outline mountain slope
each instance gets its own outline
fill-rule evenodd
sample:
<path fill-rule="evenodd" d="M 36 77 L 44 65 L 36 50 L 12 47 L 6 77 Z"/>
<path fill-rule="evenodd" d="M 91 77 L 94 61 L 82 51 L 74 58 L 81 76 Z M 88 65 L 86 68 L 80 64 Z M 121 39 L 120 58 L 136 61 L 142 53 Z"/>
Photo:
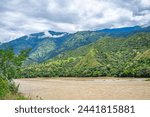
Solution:
<path fill-rule="evenodd" d="M 107 29 L 95 31 L 82 31 L 71 34 L 64 32 L 57 32 L 51 31 L 43 32 L 32 34 L 25 36 L 19 38 L 10 42 L 6 43 L 0 45 L 0 49 L 3 48 L 10 47 L 14 48 L 15 53 L 19 53 L 19 51 L 30 48 L 31 50 L 29 57 L 26 61 L 25 64 L 40 63 L 53 58 L 59 55 L 60 54 L 70 50 L 74 50 L 81 47 L 97 41 L 99 39 L 103 38 L 107 36 L 112 36 L 110 37 L 118 38 L 123 37 L 121 38 L 127 37 L 130 35 L 132 35 L 139 32 L 150 32 L 150 27 L 142 28 L 138 26 L 134 27 L 121 28 L 113 29 Z"/>
<path fill-rule="evenodd" d="M 39 63 L 47 60 L 56 56 L 61 53 L 66 51 L 75 49 L 79 47 L 90 43 L 95 41 L 104 35 L 99 32 L 94 32 L 90 31 L 86 32 L 87 31 L 79 32 L 72 34 L 57 32 L 49 31 L 45 33 L 44 32 L 32 34 L 28 36 L 24 36 L 22 37 L 7 43 L 0 45 L 0 49 L 1 48 L 11 47 L 14 48 L 15 53 L 19 53 L 19 51 L 26 49 L 31 49 L 31 51 L 29 55 L 29 57 L 26 62 L 26 64 L 37 63 Z"/>
<path fill-rule="evenodd" d="M 64 40 L 65 42 L 66 37 L 70 34 L 63 32 L 59 32 L 50 31 L 46 32 L 43 32 L 39 33 L 31 34 L 27 36 L 24 36 L 22 37 L 7 43 L 2 44 L 0 47 L 1 48 L 6 48 L 10 47 L 14 48 L 14 50 L 16 54 L 20 52 L 19 51 L 26 49 L 31 49 L 31 51 L 29 55 L 29 57 L 27 61 L 27 63 L 40 62 L 44 61 L 44 58 L 46 58 L 47 54 L 55 49 L 60 46 L 61 42 L 62 44 Z"/>
<path fill-rule="evenodd" d="M 99 32 L 107 33 L 108 36 L 117 37 L 127 37 L 139 32 L 150 32 L 150 26 L 148 27 L 143 27 L 143 28 L 139 26 L 135 26 L 133 27 L 128 27 L 118 28 L 110 29 L 96 30 Z"/>
<path fill-rule="evenodd" d="M 38 65 L 34 65 L 26 66 L 28 67 L 22 69 L 23 75 L 23 77 L 35 77 L 39 76 L 41 77 L 46 76 L 44 77 L 65 76 L 97 76 L 113 76 L 134 77 L 150 77 L 150 60 L 149 56 L 150 44 L 150 33 L 138 33 L 136 34 L 131 36 L 127 38 L 117 38 L 105 37 L 100 39 L 95 42 L 89 44 L 78 48 L 73 50 L 67 51 L 60 54 L 56 57 Z"/>

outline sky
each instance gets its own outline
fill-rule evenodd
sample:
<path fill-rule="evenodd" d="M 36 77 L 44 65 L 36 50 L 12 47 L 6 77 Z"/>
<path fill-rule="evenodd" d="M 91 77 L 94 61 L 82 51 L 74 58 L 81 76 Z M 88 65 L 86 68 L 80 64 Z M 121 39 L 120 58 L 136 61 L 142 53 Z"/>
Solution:
<path fill-rule="evenodd" d="M 95 30 L 107 28 L 129 27 L 132 26 L 148 26 L 150 23 L 150 0 L 0 0 L 0 42 L 7 42 L 11 40 L 15 39 L 21 36 L 26 35 L 33 33 L 47 31 L 49 30 L 65 32 L 73 32 L 85 30 Z"/>

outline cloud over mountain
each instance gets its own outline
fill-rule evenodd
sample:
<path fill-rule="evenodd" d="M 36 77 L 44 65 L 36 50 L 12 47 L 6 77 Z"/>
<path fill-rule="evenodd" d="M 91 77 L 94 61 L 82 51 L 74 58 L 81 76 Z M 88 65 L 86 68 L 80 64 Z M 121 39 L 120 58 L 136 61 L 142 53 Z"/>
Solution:
<path fill-rule="evenodd" d="M 37 0 L 0 0 L 0 19 L 1 17 L 0 26 L 0 41 L 5 42 L 15 38 L 16 37 L 35 32 L 45 31 L 48 30 L 63 31 L 71 32 L 83 30 L 93 30 L 105 28 L 109 28 L 129 26 L 140 25 L 146 25 L 150 24 L 150 4 L 149 0 L 93 0 Z"/>

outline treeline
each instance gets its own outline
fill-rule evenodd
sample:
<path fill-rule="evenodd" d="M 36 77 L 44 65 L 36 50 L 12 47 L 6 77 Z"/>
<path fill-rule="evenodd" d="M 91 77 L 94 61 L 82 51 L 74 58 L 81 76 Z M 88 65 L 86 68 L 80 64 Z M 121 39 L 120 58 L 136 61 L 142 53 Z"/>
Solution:
<path fill-rule="evenodd" d="M 40 65 L 41 66 L 37 65 L 31 66 L 27 68 L 23 68 L 22 71 L 22 77 L 28 78 L 41 77 L 97 77 L 106 76 L 123 77 L 150 77 L 150 67 L 147 65 L 143 65 L 143 63 L 145 64 L 149 64 L 149 62 L 147 61 L 136 61 L 138 62 L 134 64 L 130 63 L 126 65 L 125 63 L 124 66 L 121 66 L 116 68 L 109 65 L 105 66 L 93 67 L 88 67 L 84 66 L 77 68 L 78 67 L 74 68 L 73 66 L 65 67 L 69 64 L 72 64 L 70 63 L 62 63 L 58 65 L 56 64 L 51 64 L 46 66 Z"/>
<path fill-rule="evenodd" d="M 26 66 L 21 69 L 22 77 L 98 77 L 105 76 L 126 77 L 150 77 L 150 33 L 141 33 L 134 35 L 127 38 L 117 38 L 106 37 L 102 39 L 100 39 L 94 43 L 84 46 L 81 47 L 77 49 L 63 53 L 52 59 L 44 63 L 39 64 L 35 65 Z"/>

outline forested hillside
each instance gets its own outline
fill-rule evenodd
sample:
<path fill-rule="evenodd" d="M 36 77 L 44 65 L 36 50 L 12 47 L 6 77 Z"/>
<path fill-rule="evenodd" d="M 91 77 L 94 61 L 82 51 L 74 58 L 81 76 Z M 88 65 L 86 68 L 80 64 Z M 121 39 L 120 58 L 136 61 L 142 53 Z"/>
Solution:
<path fill-rule="evenodd" d="M 88 77 L 107 76 L 131 77 L 150 77 L 150 33 L 148 32 L 140 32 L 135 34 L 128 37 L 112 37 L 106 36 L 102 37 L 94 42 L 87 45 L 77 47 L 72 50 L 70 49 L 66 51 L 62 52 L 55 57 L 43 63 L 39 64 L 33 64 L 22 68 L 22 77 L 58 77 L 56 76 L 63 77 L 80 77 L 84 76 Z M 64 46 L 68 46 L 66 48 L 72 47 L 74 46 L 68 44 L 64 44 Z M 81 37 L 78 39 L 82 39 Z"/>
<path fill-rule="evenodd" d="M 150 27 L 144 27 L 144 28 L 137 26 L 133 27 L 129 27 L 112 29 L 106 29 L 94 31 L 80 31 L 75 33 L 59 32 L 49 31 L 37 33 L 32 34 L 21 37 L 9 42 L 0 44 L 0 49 L 13 48 L 15 53 L 18 54 L 21 50 L 30 49 L 31 49 L 29 56 L 25 63 L 26 64 L 41 63 L 48 60 L 53 58 L 57 56 L 62 53 L 79 48 L 79 47 L 87 45 L 96 41 L 103 38 L 104 37 L 109 36 L 115 38 L 125 38 L 132 35 L 136 33 L 143 32 L 150 32 Z"/>

